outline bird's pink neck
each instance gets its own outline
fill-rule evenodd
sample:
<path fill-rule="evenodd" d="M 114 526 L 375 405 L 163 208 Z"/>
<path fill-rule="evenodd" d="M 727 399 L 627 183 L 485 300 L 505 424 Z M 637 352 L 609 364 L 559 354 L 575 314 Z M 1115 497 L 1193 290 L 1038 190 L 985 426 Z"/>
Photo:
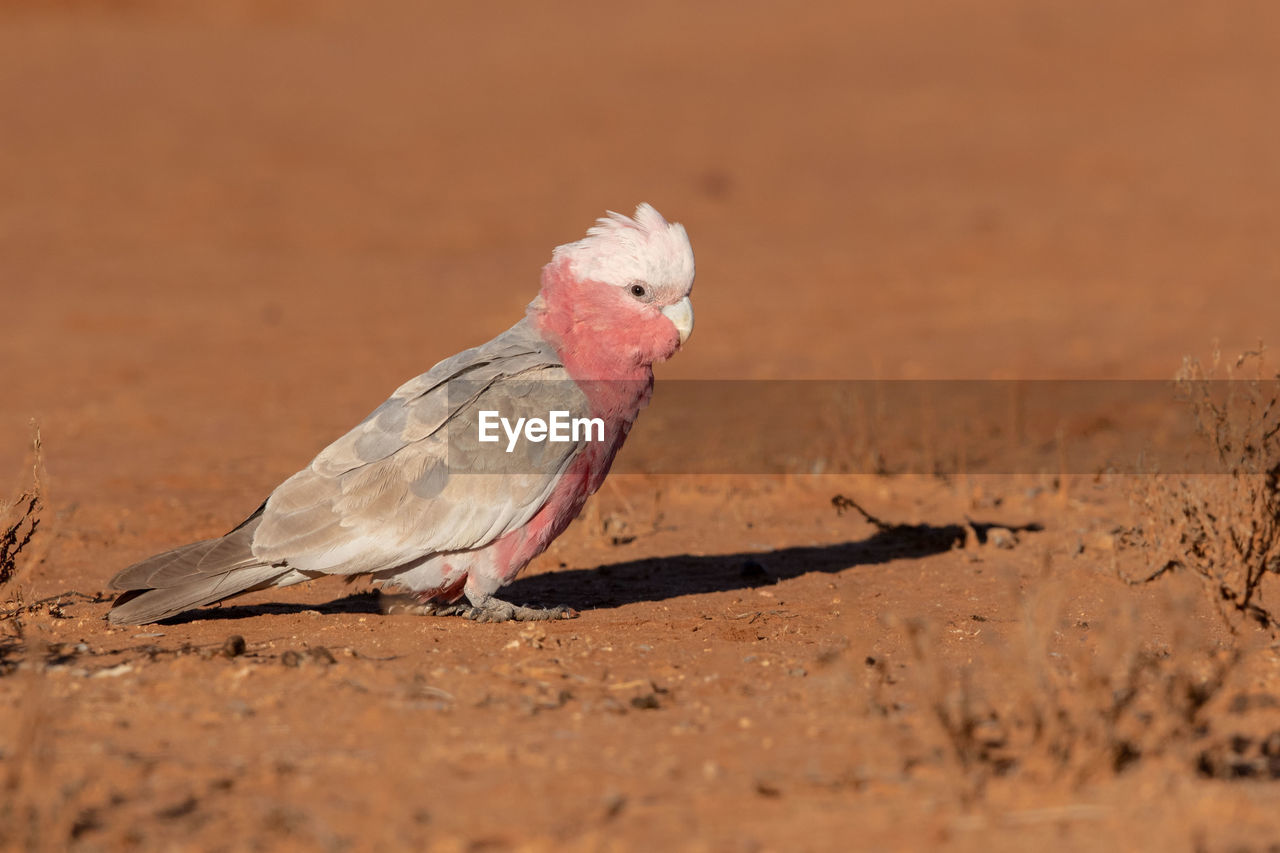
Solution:
<path fill-rule="evenodd" d="M 655 308 L 637 303 L 624 288 L 576 279 L 571 273 L 567 259 L 559 259 L 544 267 L 540 295 L 528 308 L 531 320 L 542 336 L 552 344 L 569 374 L 576 381 L 601 380 L 626 383 L 642 382 L 647 387 L 652 380 L 652 363 L 669 358 L 679 346 L 679 338 L 673 324 Z"/>

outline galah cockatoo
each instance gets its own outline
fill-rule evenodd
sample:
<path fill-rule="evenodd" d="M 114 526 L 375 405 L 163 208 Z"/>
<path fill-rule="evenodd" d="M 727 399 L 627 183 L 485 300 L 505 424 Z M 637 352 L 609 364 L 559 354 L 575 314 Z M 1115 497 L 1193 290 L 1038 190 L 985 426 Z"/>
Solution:
<path fill-rule="evenodd" d="M 145 624 L 249 591 L 286 586 L 327 575 L 363 575 L 413 596 L 415 612 L 462 615 L 481 621 L 553 619 L 574 615 L 568 608 L 538 609 L 513 605 L 494 596 L 563 531 L 599 487 L 653 386 L 652 365 L 673 356 L 693 329 L 694 256 L 683 226 L 669 223 L 652 207 L 642 203 L 632 217 L 610 212 L 577 241 L 557 247 L 542 272 L 540 290 L 521 320 L 491 341 L 448 358 L 402 386 L 356 427 L 323 450 L 308 466 L 278 486 L 257 511 L 223 537 L 190 544 L 147 559 L 116 574 L 110 587 L 123 591 L 108 615 L 117 624 Z M 560 441 L 545 427 L 560 416 Z"/>

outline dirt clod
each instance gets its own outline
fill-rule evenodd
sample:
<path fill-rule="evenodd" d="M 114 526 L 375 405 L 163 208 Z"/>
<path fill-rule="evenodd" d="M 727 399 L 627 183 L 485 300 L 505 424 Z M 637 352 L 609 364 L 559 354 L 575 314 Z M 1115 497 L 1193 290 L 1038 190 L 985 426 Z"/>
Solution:
<path fill-rule="evenodd" d="M 645 710 L 657 709 L 661 707 L 661 703 L 659 697 L 653 693 L 649 693 L 638 696 L 632 697 L 630 701 L 631 706 L 636 709 Z"/>
<path fill-rule="evenodd" d="M 243 636 L 239 635 L 231 635 L 226 638 L 221 648 L 221 652 L 225 657 L 234 658 L 244 654 L 246 650 L 246 642 Z"/>
<path fill-rule="evenodd" d="M 322 646 L 313 646 L 308 649 L 307 654 L 311 661 L 323 665 L 332 665 L 337 663 L 336 659 L 332 653 L 326 648 Z"/>

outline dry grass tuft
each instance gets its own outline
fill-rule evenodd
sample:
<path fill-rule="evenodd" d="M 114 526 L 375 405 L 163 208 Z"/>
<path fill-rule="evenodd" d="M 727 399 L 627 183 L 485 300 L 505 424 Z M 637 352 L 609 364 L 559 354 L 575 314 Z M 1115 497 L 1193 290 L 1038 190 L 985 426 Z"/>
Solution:
<path fill-rule="evenodd" d="M 48 806 L 49 773 L 52 751 L 46 684 L 40 672 L 33 668 L 25 673 L 17 691 L 20 698 L 17 723 L 0 778 L 0 847 L 31 850 L 62 849 L 65 834 L 49 831 L 57 819 Z M 9 632 L 0 636 L 0 675 L 16 670 L 10 655 L 20 649 L 23 637 L 21 615 L 26 609 L 17 585 L 23 569 L 39 560 L 31 545 L 41 524 L 41 514 L 45 507 L 43 449 L 39 427 L 33 423 L 31 446 L 28 457 L 31 479 L 14 501 L 0 508 L 0 619 Z"/>
<path fill-rule="evenodd" d="M 43 496 L 42 483 L 43 461 L 42 443 L 39 428 L 33 426 L 31 458 L 32 481 L 11 504 L 6 507 L 0 517 L 0 590 L 17 576 L 20 555 L 30 544 L 40 524 L 40 514 L 43 508 Z"/>
<path fill-rule="evenodd" d="M 43 481 L 43 452 L 39 428 L 34 425 L 30 455 L 31 481 L 14 501 L 0 508 L 0 624 L 6 628 L 0 635 L 0 676 L 12 669 L 11 657 L 19 650 L 23 636 L 23 627 L 20 615 L 25 610 L 23 599 L 16 582 L 21 568 L 36 561 L 31 552 L 31 544 L 40 525 L 44 504 Z"/>
<path fill-rule="evenodd" d="M 999 782 L 1043 790 L 1076 790 L 1149 765 L 1195 773 L 1212 738 L 1223 735 L 1215 724 L 1247 653 L 1238 648 L 1224 648 L 1195 614 L 1197 584 L 1173 584 L 1139 602 L 1122 596 L 1083 616 L 1070 573 L 1052 571 L 1048 562 L 1019 592 L 1017 582 L 1010 583 L 1018 615 L 1008 631 L 977 625 L 967 629 L 916 618 L 889 622 L 902 639 L 902 656 L 890 663 L 900 674 L 896 687 L 873 684 L 870 707 L 902 730 L 903 753 L 912 767 L 936 767 L 961 805 L 971 807 L 986 802 L 988 788 Z M 971 636 L 959 661 L 944 653 L 944 632 L 955 636 L 957 629 Z M 1152 626 L 1163 626 L 1163 636 L 1154 636 Z"/>
<path fill-rule="evenodd" d="M 1265 600 L 1270 577 L 1280 573 L 1280 375 L 1266 375 L 1261 344 L 1258 350 L 1244 353 L 1225 367 L 1217 351 L 1208 368 L 1188 357 L 1177 377 L 1177 385 L 1190 408 L 1198 434 L 1203 437 L 1220 472 L 1177 476 L 1156 474 L 1145 479 L 1133 500 L 1141 522 L 1127 533 L 1127 540 L 1148 555 L 1148 573 L 1126 581 L 1145 584 L 1175 570 L 1187 570 L 1200 578 L 1232 631 L 1250 622 L 1274 632 L 1280 628 L 1280 616 Z M 1239 378 L 1246 369 L 1251 376 Z"/>

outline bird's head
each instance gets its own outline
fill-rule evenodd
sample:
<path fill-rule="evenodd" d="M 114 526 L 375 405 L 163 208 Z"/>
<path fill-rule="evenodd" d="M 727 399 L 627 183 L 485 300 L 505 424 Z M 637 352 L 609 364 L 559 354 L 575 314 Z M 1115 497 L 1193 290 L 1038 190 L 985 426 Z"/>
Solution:
<path fill-rule="evenodd" d="M 667 222 L 652 206 L 640 203 L 633 217 L 611 212 L 590 228 L 583 239 L 557 247 L 543 272 L 540 295 L 530 307 L 536 321 L 566 359 L 581 362 L 590 374 L 600 375 L 647 366 L 670 357 L 688 339 L 693 327 L 693 311 L 690 297 L 695 271 L 693 251 L 683 226 Z"/>

